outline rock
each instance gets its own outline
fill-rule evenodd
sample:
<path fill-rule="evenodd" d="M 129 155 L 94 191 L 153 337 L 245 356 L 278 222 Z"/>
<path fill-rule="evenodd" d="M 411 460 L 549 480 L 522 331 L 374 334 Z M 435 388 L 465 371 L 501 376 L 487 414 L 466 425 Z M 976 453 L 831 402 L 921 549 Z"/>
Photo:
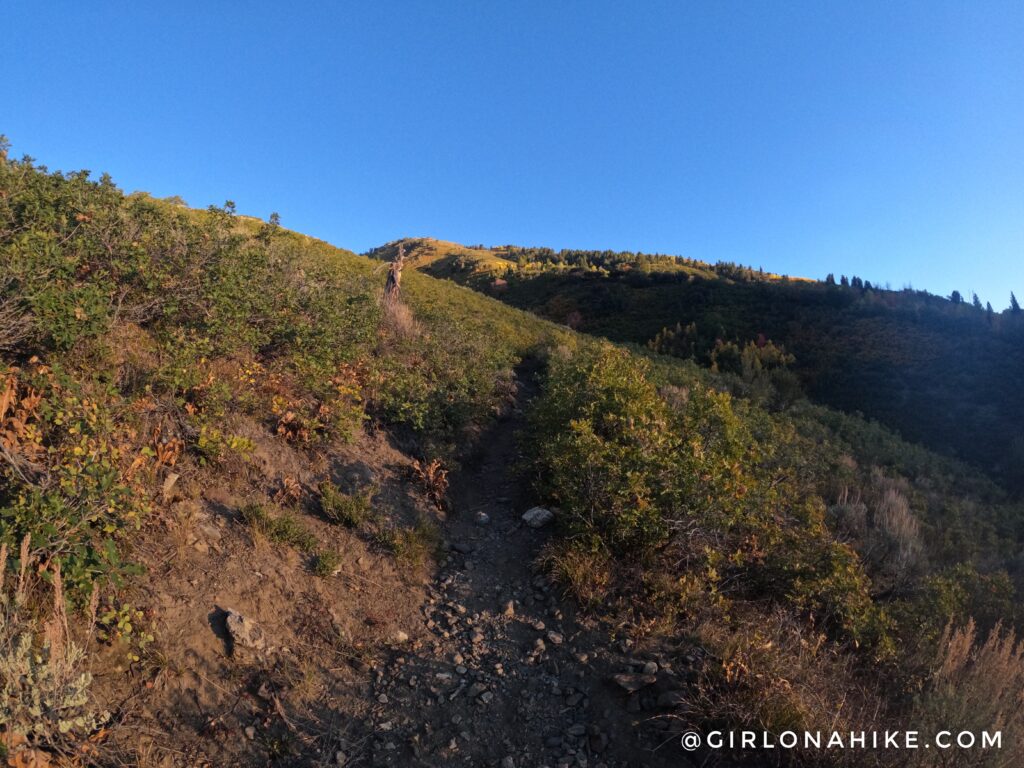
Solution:
<path fill-rule="evenodd" d="M 478 697 L 481 702 L 485 704 L 489 704 L 493 700 L 494 694 L 490 691 L 485 691 Z"/>
<path fill-rule="evenodd" d="M 554 645 L 560 645 L 564 642 L 564 638 L 560 633 L 553 631 L 548 631 L 547 636 L 548 640 Z"/>
<path fill-rule="evenodd" d="M 338 750 L 335 755 L 335 764 L 340 768 L 346 765 L 348 758 L 347 754 L 343 751 Z"/>
<path fill-rule="evenodd" d="M 676 708 L 686 704 L 688 699 L 686 691 L 680 690 L 673 690 L 661 693 L 657 699 L 657 706 L 663 708 Z"/>
<path fill-rule="evenodd" d="M 232 609 L 228 609 L 225 623 L 232 640 L 232 649 L 244 648 L 256 651 L 266 650 L 267 645 L 266 638 L 262 629 L 252 620 L 248 619 Z"/>
<path fill-rule="evenodd" d="M 552 522 L 555 516 L 551 510 L 537 506 L 530 509 L 522 515 L 522 519 L 529 527 L 536 528 L 540 528 Z"/>
<path fill-rule="evenodd" d="M 404 643 L 409 640 L 409 636 L 406 632 L 399 630 L 394 633 L 394 639 L 396 643 Z"/>
<path fill-rule="evenodd" d="M 163 502 L 168 503 L 173 499 L 173 490 L 177 482 L 180 478 L 179 474 L 175 472 L 169 472 L 165 478 L 161 490 Z"/>
<path fill-rule="evenodd" d="M 589 745 L 592 752 L 599 753 L 604 752 L 607 748 L 609 743 L 609 739 L 607 735 L 599 732 L 599 733 L 589 735 Z"/>
<path fill-rule="evenodd" d="M 451 546 L 453 550 L 461 554 L 471 554 L 474 550 L 474 545 L 467 542 L 453 542 Z"/>
<path fill-rule="evenodd" d="M 474 630 L 470 636 L 470 641 L 475 645 L 482 643 L 485 639 L 483 634 L 479 630 Z"/>
<path fill-rule="evenodd" d="M 655 675 L 658 671 L 659 668 L 657 663 L 653 661 L 647 661 L 643 666 L 642 670 L 644 675 Z"/>
<path fill-rule="evenodd" d="M 514 759 L 510 756 L 507 756 L 501 760 L 501 768 L 516 768 Z"/>
<path fill-rule="evenodd" d="M 632 693 L 638 691 L 647 686 L 655 683 L 657 679 L 654 675 L 649 675 L 633 673 L 621 673 L 612 676 L 612 681 L 626 691 Z"/>
<path fill-rule="evenodd" d="M 510 600 L 504 605 L 504 607 L 502 612 L 505 617 L 511 617 L 515 615 L 515 608 L 514 601 Z"/>
<path fill-rule="evenodd" d="M 255 727 L 250 725 L 245 728 L 244 732 L 246 736 L 249 740 L 254 740 L 256 736 L 256 731 Z"/>
<path fill-rule="evenodd" d="M 344 474 L 344 482 L 349 492 L 354 492 L 367 487 L 372 487 L 377 481 L 376 473 L 366 465 L 360 462 L 345 469 Z"/>
<path fill-rule="evenodd" d="M 468 697 L 475 698 L 487 691 L 487 687 L 484 683 L 477 682 L 470 686 L 467 692 Z"/>
<path fill-rule="evenodd" d="M 582 724 L 577 724 L 568 728 L 566 732 L 569 736 L 576 737 L 583 736 L 586 732 L 586 727 Z"/>
<path fill-rule="evenodd" d="M 386 694 L 382 693 L 377 697 L 378 702 L 382 704 L 387 704 L 389 700 Z"/>
<path fill-rule="evenodd" d="M 479 525 L 484 526 L 490 524 L 490 516 L 486 513 L 482 511 L 478 511 L 475 515 L 475 522 Z"/>

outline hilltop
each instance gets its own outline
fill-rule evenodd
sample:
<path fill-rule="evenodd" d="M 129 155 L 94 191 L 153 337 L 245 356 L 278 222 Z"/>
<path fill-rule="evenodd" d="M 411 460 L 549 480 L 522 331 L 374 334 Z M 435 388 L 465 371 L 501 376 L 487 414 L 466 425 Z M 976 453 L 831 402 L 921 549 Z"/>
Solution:
<path fill-rule="evenodd" d="M 110 178 L 58 172 L 4 155 L 0 164 L 0 568 L 2 583 L 0 739 L 10 765 L 285 766 L 651 766 L 763 764 L 749 753 L 681 752 L 677 737 L 689 728 L 844 729 L 1004 727 L 1002 759 L 1022 756 L 1024 674 L 1017 642 L 1024 508 L 1004 488 L 957 459 L 908 443 L 879 423 L 811 402 L 794 389 L 787 349 L 739 333 L 694 354 L 660 354 L 686 331 L 651 345 L 614 343 L 507 304 L 571 299 L 563 290 L 607 289 L 608 305 L 576 303 L 580 327 L 610 337 L 617 321 L 627 330 L 674 288 L 709 284 L 724 321 L 760 325 L 757 303 L 729 304 L 736 285 L 796 291 L 790 280 L 733 267 L 627 255 L 587 255 L 598 276 L 576 276 L 572 254 L 467 248 L 427 239 L 406 244 L 410 263 L 397 294 L 384 295 L 385 265 L 280 226 L 236 215 L 232 204 L 200 210 L 119 190 Z M 845 755 L 797 752 L 782 758 L 795 764 L 843 764 Z M 497 298 L 428 273 L 474 274 Z M 857 753 L 858 764 L 903 765 L 905 754 Z M 629 340 L 642 343 L 660 336 L 655 317 Z M 828 299 L 831 286 L 799 287 Z"/>
<path fill-rule="evenodd" d="M 966 460 L 1016 491 L 1024 487 L 1024 400 L 1017 395 L 1024 374 L 1024 316 L 1017 309 L 996 313 L 956 296 L 949 299 L 910 289 L 892 291 L 855 276 L 820 282 L 781 276 L 733 264 L 708 265 L 691 260 L 643 254 L 502 247 L 464 251 L 461 246 L 431 240 L 431 258 L 413 265 L 495 296 L 506 303 L 591 334 L 642 345 L 723 371 L 740 370 L 739 351 L 746 344 L 771 342 L 784 349 L 802 391 L 817 402 L 880 421 L 909 440 Z M 397 242 L 368 254 L 389 259 Z"/>

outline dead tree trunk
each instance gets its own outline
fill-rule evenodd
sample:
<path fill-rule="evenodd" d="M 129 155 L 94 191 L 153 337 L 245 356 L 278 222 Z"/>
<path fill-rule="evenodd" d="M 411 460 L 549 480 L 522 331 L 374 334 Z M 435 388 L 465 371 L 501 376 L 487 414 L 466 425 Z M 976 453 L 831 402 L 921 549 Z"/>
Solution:
<path fill-rule="evenodd" d="M 388 304 L 396 302 L 400 299 L 401 281 L 401 274 L 404 263 L 404 245 L 399 245 L 397 257 L 390 264 L 384 290 L 384 301 Z"/>

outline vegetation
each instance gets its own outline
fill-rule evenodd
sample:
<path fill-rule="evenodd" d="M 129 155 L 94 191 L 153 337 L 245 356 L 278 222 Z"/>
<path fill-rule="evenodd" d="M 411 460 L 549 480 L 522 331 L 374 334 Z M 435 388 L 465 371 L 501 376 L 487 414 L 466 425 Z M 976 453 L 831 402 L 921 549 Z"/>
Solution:
<path fill-rule="evenodd" d="M 372 514 L 372 491 L 365 491 L 351 495 L 343 494 L 331 481 L 324 481 L 320 487 L 320 506 L 325 517 L 332 522 L 351 528 L 358 528 L 370 519 Z"/>
<path fill-rule="evenodd" d="M 457 281 L 571 327 L 617 341 L 651 345 L 655 350 L 713 366 L 716 350 L 735 358 L 737 351 L 774 342 L 787 361 L 779 399 L 783 406 L 798 395 L 796 384 L 815 401 L 849 412 L 863 414 L 938 452 L 968 460 L 1015 491 L 1024 490 L 1024 446 L 1018 428 L 1024 421 L 1024 400 L 1017 396 L 1018 383 L 1024 376 L 1024 323 L 1014 296 L 1010 309 L 998 314 L 975 303 L 941 297 L 908 288 L 894 291 L 857 277 L 820 282 L 780 276 L 728 263 L 712 265 L 681 258 L 643 254 L 504 247 L 473 249 L 474 259 L 468 259 L 458 245 L 416 240 L 412 253 L 427 252 L 419 263 L 425 271 Z M 500 288 L 493 279 L 495 258 L 501 258 Z M 385 258 L 393 245 L 370 253 Z"/>
<path fill-rule="evenodd" d="M 29 561 L 40 565 L 7 619 L 4 670 L 7 728 L 25 719 L 23 681 L 33 681 L 57 706 L 56 730 L 24 732 L 32 749 L 63 750 L 65 730 L 77 745 L 101 724 L 88 699 L 82 656 L 59 656 L 42 629 L 67 609 L 83 613 L 109 637 L 131 634 L 141 614 L 121 595 L 142 576 L 136 548 L 161 525 L 171 500 L 217 480 L 239 492 L 238 518 L 252 533 L 309 555 L 312 574 L 327 578 L 341 566 L 337 548 L 320 541 L 308 513 L 349 529 L 408 564 L 428 566 L 443 541 L 433 518 L 447 508 L 448 476 L 484 428 L 515 398 L 514 369 L 527 358 L 540 364 L 541 393 L 531 407 L 523 461 L 538 496 L 558 509 L 557 531 L 538 563 L 588 609 L 607 619 L 624 641 L 660 643 L 678 666 L 692 666 L 687 721 L 767 727 L 867 727 L 875 718 L 976 716 L 1010 722 L 1023 688 L 1017 639 L 1023 509 L 1014 496 L 1013 424 L 1019 424 L 1020 323 L 1014 310 L 1002 315 L 916 293 L 882 291 L 859 279 L 813 284 L 743 268 L 636 254 L 506 248 L 488 250 L 420 240 L 408 252 L 410 263 L 475 287 L 476 291 L 412 271 L 403 278 L 400 302 L 380 303 L 380 264 L 263 222 L 239 217 L 230 203 L 203 211 L 118 190 L 109 178 L 59 173 L 4 155 L 0 167 L 0 550 L 30 541 L 19 558 L 0 569 L 24 574 Z M 331 480 L 323 454 L 385 428 L 409 456 L 408 482 L 424 503 L 412 525 L 387 516 L 373 486 L 345 494 Z M 991 466 L 1001 485 L 958 460 L 902 441 L 889 427 Z M 271 477 L 258 462 L 268 445 L 313 469 Z M 496 302 L 480 291 L 578 327 L 634 345 L 617 347 Z M 48 583 L 55 594 L 51 617 L 38 607 Z M 981 692 L 997 678 L 1002 687 L 987 700 Z M 978 365 L 949 365 L 962 352 Z"/>
<path fill-rule="evenodd" d="M 719 376 L 654 358 L 648 362 L 618 347 L 585 345 L 557 350 L 549 360 L 543 395 L 533 410 L 530 449 L 538 490 L 560 509 L 560 534 L 541 559 L 545 569 L 575 597 L 631 628 L 632 641 L 667 643 L 682 657 L 705 657 L 688 717 L 696 725 L 730 722 L 770 729 L 865 728 L 922 715 L 922 707 L 951 714 L 945 695 L 962 704 L 951 686 L 940 690 L 931 661 L 951 652 L 954 637 L 981 660 L 998 657 L 1016 670 L 1012 637 L 976 646 L 971 627 L 972 615 L 990 631 L 1018 616 L 1015 585 L 1007 573 L 1019 552 L 1021 505 L 1009 503 L 997 485 L 978 481 L 968 468 L 909 447 L 881 428 L 804 402 L 776 412 L 724 392 Z M 1023 695 L 1017 672 L 1004 678 L 1007 697 Z M 923 689 L 932 693 L 916 699 L 907 692 Z M 976 665 L 970 674 L 987 675 Z"/>

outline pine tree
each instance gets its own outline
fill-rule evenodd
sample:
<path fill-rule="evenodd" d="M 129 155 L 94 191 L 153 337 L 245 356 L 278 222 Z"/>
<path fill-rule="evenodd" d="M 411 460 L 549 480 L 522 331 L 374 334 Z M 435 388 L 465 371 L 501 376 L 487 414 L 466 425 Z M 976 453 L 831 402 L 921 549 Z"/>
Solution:
<path fill-rule="evenodd" d="M 829 273 L 825 279 L 825 283 L 829 285 L 835 285 L 836 283 L 835 277 L 833 273 Z"/>
<path fill-rule="evenodd" d="M 972 293 L 972 303 L 975 309 L 982 310 L 982 304 L 979 297 L 978 297 L 977 293 Z"/>
<path fill-rule="evenodd" d="M 962 296 L 958 290 L 954 290 L 950 296 L 950 301 L 954 304 L 962 304 L 963 300 Z"/>
<path fill-rule="evenodd" d="M 1013 292 L 1011 292 L 1011 296 L 1010 309 L 1013 314 L 1018 314 L 1021 312 L 1021 308 Z"/>

